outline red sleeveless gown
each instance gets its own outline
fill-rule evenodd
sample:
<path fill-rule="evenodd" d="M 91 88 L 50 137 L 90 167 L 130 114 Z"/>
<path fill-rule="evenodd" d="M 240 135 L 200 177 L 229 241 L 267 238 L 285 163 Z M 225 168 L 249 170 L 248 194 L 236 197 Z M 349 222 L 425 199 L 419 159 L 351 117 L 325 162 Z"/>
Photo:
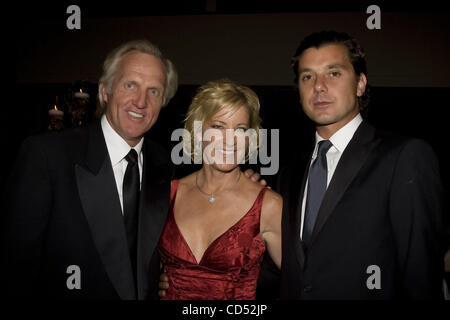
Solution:
<path fill-rule="evenodd" d="M 174 180 L 172 186 L 169 214 L 161 236 L 158 248 L 162 261 L 167 267 L 167 272 L 169 279 L 169 286 L 164 299 L 175 300 L 219 300 L 223 299 L 232 300 L 248 300 L 255 299 L 257 281 L 259 274 L 265 248 L 260 236 L 260 215 L 265 188 L 261 190 L 251 208 L 241 219 L 211 243 L 198 263 L 181 233 L 176 223 L 173 209 L 179 180 Z"/>

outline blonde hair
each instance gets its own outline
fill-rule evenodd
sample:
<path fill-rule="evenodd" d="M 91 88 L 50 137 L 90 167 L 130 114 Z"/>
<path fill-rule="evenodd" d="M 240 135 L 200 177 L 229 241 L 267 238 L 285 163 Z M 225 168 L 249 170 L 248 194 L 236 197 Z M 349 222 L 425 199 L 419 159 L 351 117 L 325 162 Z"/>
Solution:
<path fill-rule="evenodd" d="M 165 106 L 175 94 L 178 86 L 178 75 L 174 65 L 171 61 L 165 58 L 157 46 L 146 40 L 133 40 L 123 44 L 111 51 L 106 58 L 103 65 L 103 73 L 99 80 L 98 100 L 102 113 L 104 110 L 106 105 L 101 92 L 101 85 L 104 85 L 107 93 L 110 94 L 113 80 L 118 67 L 125 55 L 133 51 L 136 51 L 148 54 L 160 59 L 165 69 L 166 81 L 165 85 L 162 105 Z"/>
<path fill-rule="evenodd" d="M 190 141 L 184 141 L 184 149 L 192 158 L 194 155 L 194 146 L 196 137 L 194 135 L 194 122 L 200 121 L 203 129 L 204 124 L 213 118 L 213 116 L 226 107 L 231 109 L 231 111 L 235 111 L 242 107 L 248 111 L 249 117 L 249 129 L 254 129 L 257 135 L 256 138 L 259 139 L 259 132 L 261 121 L 259 114 L 260 108 L 260 102 L 255 92 L 246 86 L 239 85 L 226 78 L 208 82 L 199 88 L 190 105 L 184 123 L 184 127 L 190 135 Z M 256 150 L 259 145 L 259 140 L 254 150 L 249 150 L 250 153 Z"/>

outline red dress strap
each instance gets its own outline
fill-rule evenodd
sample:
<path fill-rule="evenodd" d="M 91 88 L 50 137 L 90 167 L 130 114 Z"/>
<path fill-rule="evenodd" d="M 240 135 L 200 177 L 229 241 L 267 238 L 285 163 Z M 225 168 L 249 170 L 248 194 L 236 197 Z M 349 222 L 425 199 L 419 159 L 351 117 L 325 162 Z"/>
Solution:
<path fill-rule="evenodd" d="M 176 179 L 171 181 L 171 188 L 170 199 L 171 205 L 175 197 L 179 183 L 179 179 Z"/>

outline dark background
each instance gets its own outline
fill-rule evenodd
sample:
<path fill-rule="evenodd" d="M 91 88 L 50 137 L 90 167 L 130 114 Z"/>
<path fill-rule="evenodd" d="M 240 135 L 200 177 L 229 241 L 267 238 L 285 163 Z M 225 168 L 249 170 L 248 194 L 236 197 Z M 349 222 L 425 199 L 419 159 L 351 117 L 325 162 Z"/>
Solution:
<path fill-rule="evenodd" d="M 449 125 L 450 89 L 450 13 L 441 3 L 376 2 L 360 2 L 322 1 L 315 3 L 300 1 L 272 1 L 268 3 L 252 1 L 169 1 L 162 2 L 112 2 L 62 1 L 57 4 L 49 4 L 42 1 L 15 3 L 12 8 L 4 12 L 7 34 L 4 51 L 11 56 L 5 63 L 5 68 L 13 68 L 14 83 L 8 95 L 14 99 L 3 106 L 3 148 L 7 148 L 9 156 L 3 159 L 6 168 L 11 165 L 22 140 L 27 136 L 45 132 L 48 125 L 48 110 L 54 105 L 56 97 L 61 101 L 76 89 L 81 80 L 91 96 L 90 109 L 95 110 L 98 79 L 102 63 L 107 53 L 122 42 L 137 38 L 146 38 L 158 45 L 166 56 L 174 62 L 179 72 L 180 87 L 173 100 L 162 111 L 158 121 L 148 134 L 169 149 L 175 144 L 169 141 L 173 129 L 181 127 L 184 115 L 198 86 L 210 80 L 226 77 L 253 88 L 260 98 L 263 127 L 280 129 L 280 163 L 285 163 L 294 150 L 306 150 L 310 146 L 314 131 L 310 122 L 301 111 L 290 65 L 290 58 L 303 37 L 312 32 L 327 29 L 345 31 L 359 39 L 367 54 L 369 84 L 372 88 L 372 99 L 368 120 L 375 125 L 406 135 L 425 139 L 431 144 L 440 162 L 442 180 L 448 196 L 449 182 L 447 129 Z M 81 30 L 66 29 L 67 7 L 75 3 L 81 7 Z M 367 7 L 376 3 L 381 9 L 381 30 L 370 30 L 366 27 Z M 9 170 L 4 170 L 0 177 L 1 185 L 5 182 Z M 189 172 L 192 167 L 183 167 L 178 172 Z"/>

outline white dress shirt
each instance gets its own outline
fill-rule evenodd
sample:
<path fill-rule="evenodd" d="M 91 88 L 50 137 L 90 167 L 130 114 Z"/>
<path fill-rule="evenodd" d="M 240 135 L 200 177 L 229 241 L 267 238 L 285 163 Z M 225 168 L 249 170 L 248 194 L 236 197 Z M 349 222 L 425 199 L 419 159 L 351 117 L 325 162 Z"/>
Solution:
<path fill-rule="evenodd" d="M 333 134 L 329 139 L 332 145 L 326 154 L 327 162 L 327 188 L 332 178 L 341 156 L 356 131 L 363 120 L 360 114 L 359 114 L 343 127 Z M 307 180 L 302 200 L 301 221 L 300 234 L 302 237 L 303 229 L 303 224 L 305 212 L 306 203 L 306 199 L 308 184 L 308 180 Z M 316 130 L 315 139 L 315 146 L 310 163 L 310 166 L 317 156 L 318 148 L 318 143 L 325 139 L 320 136 Z"/>
<path fill-rule="evenodd" d="M 113 170 L 122 210 L 123 215 L 123 181 L 128 162 L 124 157 L 130 152 L 131 148 L 128 144 L 110 125 L 105 115 L 103 115 L 101 119 L 101 125 L 107 148 L 111 162 Z M 138 144 L 134 148 L 138 155 L 138 163 L 140 179 L 142 185 L 142 176 L 143 156 L 141 152 L 144 138 L 142 138 Z"/>

